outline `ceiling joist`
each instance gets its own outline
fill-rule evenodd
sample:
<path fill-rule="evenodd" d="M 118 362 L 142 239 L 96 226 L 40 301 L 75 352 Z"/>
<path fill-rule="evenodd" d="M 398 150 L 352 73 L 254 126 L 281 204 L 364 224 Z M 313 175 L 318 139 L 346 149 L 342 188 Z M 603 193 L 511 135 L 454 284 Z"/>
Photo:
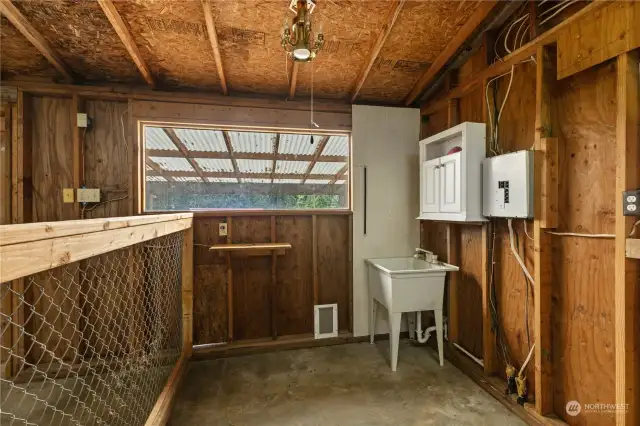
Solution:
<path fill-rule="evenodd" d="M 351 103 L 353 103 L 367 78 L 370 71 L 392 29 L 395 22 L 399 15 L 406 0 L 394 0 L 389 7 L 385 23 L 381 29 L 373 47 L 368 56 L 366 61 L 361 69 L 351 92 L 350 99 Z"/>
<path fill-rule="evenodd" d="M 0 0 L 0 11 L 34 47 L 38 49 L 43 56 L 49 61 L 64 78 L 67 82 L 72 83 L 74 80 L 74 74 L 72 70 L 64 60 L 42 35 L 36 30 L 10 0 Z"/>
<path fill-rule="evenodd" d="M 337 181 L 342 179 L 347 172 L 348 170 L 348 164 L 346 164 L 335 176 L 330 182 L 330 184 L 335 184 Z"/>
<path fill-rule="evenodd" d="M 272 152 L 273 154 L 272 166 L 271 175 L 271 183 L 273 183 L 276 169 L 277 161 L 277 156 L 279 149 L 280 138 L 280 134 L 276 134 L 274 139 Z"/>
<path fill-rule="evenodd" d="M 215 24 L 212 12 L 211 5 L 209 0 L 202 0 L 202 4 L 204 13 L 207 30 L 214 57 L 222 91 L 224 95 L 228 95 L 228 89 L 223 67 Z"/>
<path fill-rule="evenodd" d="M 437 57 L 429 68 L 422 75 L 408 94 L 403 101 L 405 106 L 411 105 L 424 91 L 442 69 L 458 50 L 467 40 L 476 29 L 487 17 L 499 2 L 493 1 L 483 1 L 441 53 Z"/>
<path fill-rule="evenodd" d="M 100 6 L 124 45 L 131 57 L 144 79 L 151 88 L 155 89 L 156 86 L 154 78 L 149 68 L 144 60 L 138 47 L 126 24 L 117 10 L 114 4 L 111 0 L 97 0 Z"/>

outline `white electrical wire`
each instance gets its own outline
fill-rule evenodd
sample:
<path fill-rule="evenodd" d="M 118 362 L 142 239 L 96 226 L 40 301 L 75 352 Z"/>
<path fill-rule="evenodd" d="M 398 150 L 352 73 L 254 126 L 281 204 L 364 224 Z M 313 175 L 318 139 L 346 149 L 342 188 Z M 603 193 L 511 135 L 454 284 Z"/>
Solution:
<path fill-rule="evenodd" d="M 518 375 L 521 376 L 523 372 L 530 360 L 532 356 L 533 352 L 535 348 L 535 341 L 531 348 L 526 359 L 525 360 L 520 370 Z"/>
<path fill-rule="evenodd" d="M 508 98 L 512 85 L 514 74 L 515 68 L 515 64 L 511 66 L 511 67 L 509 84 L 501 107 L 497 118 L 495 129 L 496 137 L 495 135 L 496 142 L 498 138 L 498 131 L 500 119 Z"/>
<path fill-rule="evenodd" d="M 516 33 L 514 37 L 514 46 L 513 50 L 516 50 L 518 47 L 518 41 L 519 35 L 522 29 L 527 22 L 527 21 L 528 20 L 524 19 L 520 24 Z M 529 18 L 529 14 L 528 13 L 523 16 L 523 18 Z"/>
<path fill-rule="evenodd" d="M 556 232 L 546 231 L 547 234 L 559 236 L 572 236 L 576 237 L 595 238 L 615 238 L 615 234 L 591 234 L 583 233 L 561 232 Z"/>
<path fill-rule="evenodd" d="M 527 223 L 526 219 L 524 220 L 523 221 L 523 225 L 525 234 L 529 239 L 533 241 L 535 239 L 528 234 L 527 227 Z"/>
<path fill-rule="evenodd" d="M 512 29 L 515 25 L 528 17 L 528 14 L 525 14 L 524 16 L 515 20 L 510 26 L 505 36 L 504 43 L 505 50 L 509 53 L 513 53 L 512 52 L 508 47 L 507 41 L 510 33 Z"/>
<path fill-rule="evenodd" d="M 540 25 L 543 25 L 551 19 L 557 15 L 565 9 L 570 6 L 578 2 L 578 0 L 572 0 L 564 5 L 564 6 L 560 8 L 554 13 L 540 22 Z"/>
<path fill-rule="evenodd" d="M 569 0 L 563 0 L 556 3 L 556 4 L 550 7 L 544 11 L 543 11 L 538 15 L 541 17 L 545 15 L 566 4 Z M 538 5 L 542 5 L 544 3 L 542 2 Z"/>
<path fill-rule="evenodd" d="M 527 269 L 517 251 L 515 248 L 513 241 L 513 234 L 512 219 L 508 219 L 509 236 L 510 244 L 511 249 L 517 261 L 523 270 L 527 278 L 528 278 L 532 285 L 536 285 L 533 278 Z"/>

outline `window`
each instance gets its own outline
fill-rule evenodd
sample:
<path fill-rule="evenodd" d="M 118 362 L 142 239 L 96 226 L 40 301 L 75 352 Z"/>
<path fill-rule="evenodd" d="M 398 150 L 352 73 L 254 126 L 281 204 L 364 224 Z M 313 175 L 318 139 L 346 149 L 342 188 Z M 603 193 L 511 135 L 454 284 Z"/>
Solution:
<path fill-rule="evenodd" d="M 349 166 L 350 136 L 345 134 L 308 134 L 192 128 L 161 127 L 154 125 L 143 125 L 145 171 L 144 175 L 145 211 L 224 209 L 258 209 L 262 210 L 307 209 L 349 209 Z"/>

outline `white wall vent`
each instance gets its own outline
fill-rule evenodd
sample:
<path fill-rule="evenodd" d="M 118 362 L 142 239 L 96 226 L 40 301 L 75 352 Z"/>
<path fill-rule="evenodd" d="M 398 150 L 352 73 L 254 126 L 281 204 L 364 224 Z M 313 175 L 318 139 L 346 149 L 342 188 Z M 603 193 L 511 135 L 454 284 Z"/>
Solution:
<path fill-rule="evenodd" d="M 315 339 L 329 338 L 338 336 L 338 304 L 326 304 L 324 305 L 314 305 L 314 329 Z"/>

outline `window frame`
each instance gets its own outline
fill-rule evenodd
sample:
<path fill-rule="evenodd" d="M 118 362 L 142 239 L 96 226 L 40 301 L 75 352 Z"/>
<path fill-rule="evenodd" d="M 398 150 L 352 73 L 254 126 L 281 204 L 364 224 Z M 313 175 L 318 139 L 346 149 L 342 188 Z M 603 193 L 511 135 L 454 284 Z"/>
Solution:
<path fill-rule="evenodd" d="M 137 181 L 137 199 L 138 213 L 146 215 L 188 212 L 200 217 L 233 216 L 259 216 L 282 215 L 351 215 L 353 211 L 353 162 L 352 158 L 353 150 L 352 132 L 344 130 L 318 129 L 307 129 L 273 126 L 247 126 L 206 124 L 194 122 L 143 120 L 137 120 L 136 125 L 138 155 L 136 159 L 137 171 L 136 175 Z M 259 132 L 279 134 L 287 133 L 305 135 L 346 136 L 348 143 L 348 152 L 346 184 L 347 188 L 347 206 L 343 208 L 331 209 L 269 209 L 255 208 L 239 209 L 205 208 L 194 210 L 187 209 L 173 210 L 160 210 L 146 211 L 146 155 L 145 130 L 146 126 L 179 129 L 209 130 L 251 132 Z"/>

